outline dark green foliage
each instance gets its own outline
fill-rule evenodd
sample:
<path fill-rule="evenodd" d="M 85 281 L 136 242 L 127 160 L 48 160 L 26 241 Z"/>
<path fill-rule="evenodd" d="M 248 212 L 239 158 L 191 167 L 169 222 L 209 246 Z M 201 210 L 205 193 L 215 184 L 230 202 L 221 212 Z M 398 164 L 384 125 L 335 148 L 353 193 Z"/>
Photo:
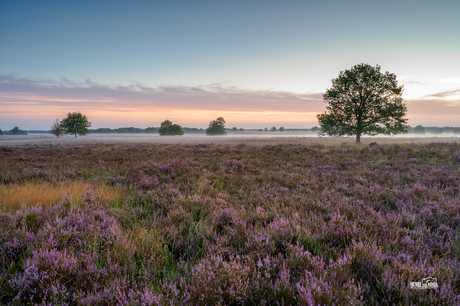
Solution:
<path fill-rule="evenodd" d="M 417 126 L 413 129 L 413 131 L 414 133 L 419 134 L 425 134 L 425 128 L 423 126 L 419 125 Z"/>
<path fill-rule="evenodd" d="M 172 122 L 170 120 L 166 120 L 162 122 L 160 127 L 159 132 L 160 136 L 164 136 L 165 135 L 167 130 L 170 125 L 172 125 Z"/>
<path fill-rule="evenodd" d="M 232 130 L 232 132 L 236 132 L 238 130 L 237 127 L 233 127 Z"/>
<path fill-rule="evenodd" d="M 310 131 L 314 132 L 318 132 L 319 130 L 320 129 L 316 126 L 310 129 L 312 130 Z"/>
<path fill-rule="evenodd" d="M 270 131 L 271 130 L 272 131 L 276 131 L 277 129 L 275 126 L 271 127 Z"/>
<path fill-rule="evenodd" d="M 169 125 L 165 133 L 165 135 L 183 135 L 184 133 L 180 125 L 174 124 L 170 125 Z"/>
<path fill-rule="evenodd" d="M 209 122 L 209 125 L 207 129 L 206 130 L 206 134 L 209 135 L 223 135 L 227 134 L 225 127 L 225 121 L 223 117 L 218 117 L 217 119 Z"/>
<path fill-rule="evenodd" d="M 284 131 L 284 127 L 280 127 L 279 130 L 279 131 L 283 132 Z"/>
<path fill-rule="evenodd" d="M 316 115 L 321 127 L 321 135 L 341 136 L 345 135 L 349 136 L 356 135 L 356 143 L 360 143 L 360 136 L 364 134 L 370 135 L 406 133 L 406 117 L 407 107 L 402 98 L 403 86 L 398 86 L 395 74 L 387 72 L 381 74 L 379 64 L 375 67 L 367 64 L 358 64 L 348 70 L 341 71 L 338 77 L 332 80 L 332 86 L 323 96 L 324 101 L 327 105 L 327 111 L 323 114 Z"/>
<path fill-rule="evenodd" d="M 90 123 L 85 115 L 83 115 L 79 112 L 75 112 L 73 113 L 68 113 L 67 117 L 61 121 L 60 125 L 65 133 L 68 134 L 74 134 L 76 139 L 77 137 L 77 133 L 79 136 L 83 136 L 90 133 L 88 128 L 91 127 L 91 123 Z"/>

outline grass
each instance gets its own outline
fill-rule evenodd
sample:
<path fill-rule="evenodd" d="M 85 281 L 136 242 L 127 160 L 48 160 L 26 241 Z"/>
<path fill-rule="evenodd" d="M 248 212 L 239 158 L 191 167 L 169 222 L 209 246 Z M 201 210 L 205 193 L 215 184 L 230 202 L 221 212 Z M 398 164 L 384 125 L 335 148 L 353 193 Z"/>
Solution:
<path fill-rule="evenodd" d="M 49 207 L 63 201 L 65 195 L 68 200 L 77 205 L 81 205 L 85 192 L 94 192 L 102 198 L 105 198 L 108 205 L 115 207 L 120 207 L 122 203 L 122 193 L 120 189 L 108 186 L 94 186 L 89 184 L 73 182 L 56 185 L 46 183 L 28 183 L 20 184 L 0 185 L 0 209 L 7 211 L 14 211 L 23 207 L 29 207 L 37 205 L 44 207 Z"/>

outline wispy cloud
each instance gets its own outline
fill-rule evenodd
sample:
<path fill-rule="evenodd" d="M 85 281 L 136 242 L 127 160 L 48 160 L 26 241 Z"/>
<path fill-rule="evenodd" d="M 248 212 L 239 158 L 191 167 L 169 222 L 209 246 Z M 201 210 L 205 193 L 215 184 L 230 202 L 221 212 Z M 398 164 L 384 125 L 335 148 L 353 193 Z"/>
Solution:
<path fill-rule="evenodd" d="M 452 77 L 450 78 L 446 78 L 439 80 L 439 82 L 448 83 L 460 84 L 460 77 Z"/>
<path fill-rule="evenodd" d="M 403 81 L 400 83 L 404 84 L 408 84 L 423 85 L 427 85 L 429 84 L 417 81 Z"/>
<path fill-rule="evenodd" d="M 196 86 L 174 85 L 164 85 L 153 87 L 140 83 L 135 82 L 131 84 L 104 84 L 95 82 L 90 79 L 83 81 L 75 81 L 62 77 L 58 80 L 50 79 L 39 80 L 28 78 L 21 78 L 14 75 L 0 75 L 0 106 L 23 103 L 32 103 L 45 106 L 89 108 L 98 109 L 104 108 L 123 111 L 130 110 L 136 110 L 153 111 L 159 109 L 229 110 L 236 111 L 320 111 L 325 107 L 322 103 L 322 95 L 318 93 L 307 93 L 299 94 L 290 92 L 271 90 L 256 90 L 233 87 L 224 87 L 219 83 L 208 84 Z"/>
<path fill-rule="evenodd" d="M 460 88 L 458 89 L 452 90 L 440 92 L 439 93 L 431 94 L 424 97 L 428 98 L 445 98 L 453 96 L 456 96 L 460 94 Z"/>

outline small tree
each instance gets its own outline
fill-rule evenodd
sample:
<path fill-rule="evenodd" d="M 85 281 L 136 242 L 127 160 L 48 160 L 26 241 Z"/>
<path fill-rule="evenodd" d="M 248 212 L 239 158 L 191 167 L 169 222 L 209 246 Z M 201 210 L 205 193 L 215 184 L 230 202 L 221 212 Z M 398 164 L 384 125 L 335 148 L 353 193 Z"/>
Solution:
<path fill-rule="evenodd" d="M 50 133 L 58 137 L 62 136 L 64 134 L 63 129 L 60 125 L 59 119 L 55 119 L 55 120 L 52 125 L 50 129 Z"/>
<path fill-rule="evenodd" d="M 209 125 L 207 129 L 206 130 L 206 134 L 209 135 L 223 135 L 227 134 L 225 127 L 225 121 L 223 117 L 218 117 L 217 119 L 209 122 Z"/>
<path fill-rule="evenodd" d="M 4 133 L 0 128 L 0 135 L 4 135 Z"/>
<path fill-rule="evenodd" d="M 264 130 L 262 129 L 258 129 L 259 132 L 262 132 Z"/>
<path fill-rule="evenodd" d="M 284 127 L 280 127 L 279 130 L 280 132 L 284 132 L 285 128 L 284 130 Z"/>
<path fill-rule="evenodd" d="M 417 134 L 425 134 L 425 128 L 423 126 L 419 125 L 417 125 L 417 126 L 413 128 L 413 132 Z"/>
<path fill-rule="evenodd" d="M 160 136 L 162 136 L 166 135 L 166 130 L 167 132 L 168 127 L 172 125 L 172 122 L 170 120 L 166 120 L 162 122 L 160 127 L 159 132 Z"/>
<path fill-rule="evenodd" d="M 406 118 L 407 106 L 403 102 L 402 96 L 403 86 L 398 86 L 395 74 L 387 72 L 381 73 L 379 64 L 375 67 L 367 64 L 357 64 L 349 70 L 341 71 L 338 77 L 332 80 L 332 86 L 323 96 L 323 100 L 327 105 L 325 113 L 316 115 L 322 130 L 319 134 L 337 136 L 347 135 L 349 136 L 356 135 L 356 143 L 360 143 L 361 134 L 375 135 L 379 133 L 388 134 L 406 133 Z"/>
<path fill-rule="evenodd" d="M 73 113 L 68 113 L 67 117 L 61 121 L 60 125 L 62 128 L 64 133 L 69 134 L 74 134 L 76 139 L 77 137 L 77 133 L 79 136 L 83 136 L 90 133 L 88 128 L 92 126 L 91 125 L 90 121 L 89 123 L 86 116 L 81 114 L 80 112 L 75 112 Z"/>
<path fill-rule="evenodd" d="M 318 132 L 319 130 L 320 129 L 316 126 L 315 126 L 311 128 L 311 131 L 314 132 Z"/>
<path fill-rule="evenodd" d="M 275 126 L 271 127 L 270 131 L 271 130 L 272 131 L 276 131 L 277 129 Z"/>
<path fill-rule="evenodd" d="M 237 132 L 238 130 L 238 128 L 236 127 L 232 127 L 232 132 Z"/>
<path fill-rule="evenodd" d="M 173 125 L 169 125 L 165 133 L 165 135 L 173 135 L 171 136 L 178 135 L 183 135 L 184 133 L 181 126 L 176 124 L 171 124 Z"/>
<path fill-rule="evenodd" d="M 265 127 L 264 130 L 266 132 L 269 130 L 267 129 L 269 128 Z"/>
<path fill-rule="evenodd" d="M 16 126 L 9 132 L 13 135 L 18 135 L 20 130 L 18 126 Z"/>
<path fill-rule="evenodd" d="M 245 129 L 241 127 L 239 130 L 239 131 L 243 132 L 244 130 Z"/>

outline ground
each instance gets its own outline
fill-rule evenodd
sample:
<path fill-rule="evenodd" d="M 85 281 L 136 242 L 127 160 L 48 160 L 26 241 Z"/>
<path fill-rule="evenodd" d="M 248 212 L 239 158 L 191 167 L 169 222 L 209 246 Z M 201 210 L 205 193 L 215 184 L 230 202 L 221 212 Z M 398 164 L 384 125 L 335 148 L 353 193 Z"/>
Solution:
<path fill-rule="evenodd" d="M 364 145 L 354 145 L 354 139 L 317 138 L 298 136 L 287 137 L 207 138 L 190 141 L 185 137 L 140 143 L 98 140 L 83 137 L 75 142 L 66 139 L 59 143 L 1 143 L 0 152 L 0 303 L 25 304 L 41 303 L 82 305 L 91 304 L 167 305 L 171 302 L 194 305 L 275 305 L 330 305 L 334 304 L 361 305 L 415 304 L 420 305 L 454 305 L 460 303 L 460 209 L 458 198 L 460 186 L 460 146 L 455 138 L 414 139 L 402 138 L 363 138 Z M 437 289 L 412 289 L 410 284 L 428 277 L 436 278 Z"/>

